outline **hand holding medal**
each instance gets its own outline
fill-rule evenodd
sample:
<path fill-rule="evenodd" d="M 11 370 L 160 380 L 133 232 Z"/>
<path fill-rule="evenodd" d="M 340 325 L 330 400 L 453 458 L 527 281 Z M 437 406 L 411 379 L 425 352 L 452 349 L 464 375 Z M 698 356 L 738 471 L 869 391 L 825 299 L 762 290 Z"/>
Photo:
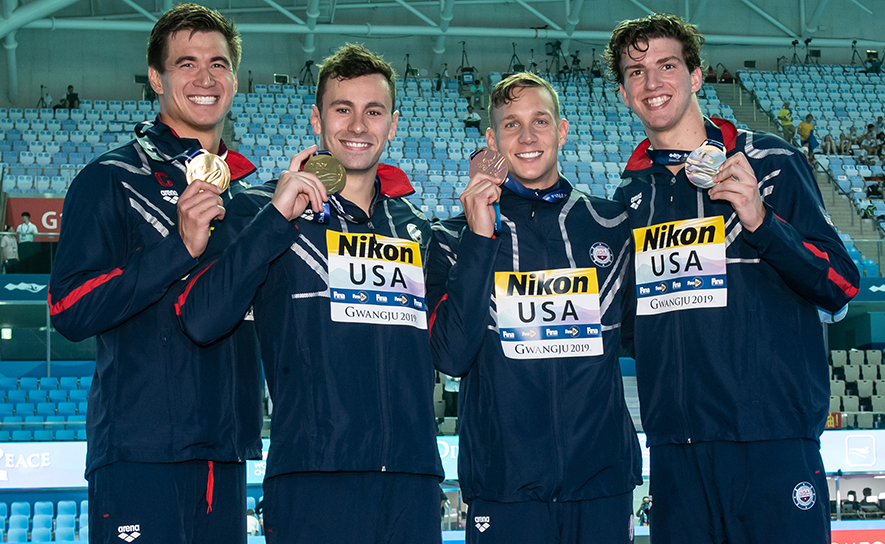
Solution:
<path fill-rule="evenodd" d="M 711 200 L 725 200 L 731 204 L 738 216 L 744 229 L 750 232 L 755 231 L 762 223 L 766 212 L 755 173 L 746 156 L 739 152 L 731 156 L 719 167 L 719 171 L 712 179 L 715 186 L 709 190 L 708 194 Z"/>
<path fill-rule="evenodd" d="M 301 169 L 316 152 L 317 147 L 314 145 L 304 150 L 290 160 L 289 168 L 282 173 L 277 183 L 271 203 L 289 221 L 296 219 L 309 212 L 312 217 L 328 217 L 327 189 L 321 182 L 317 174 Z"/>
<path fill-rule="evenodd" d="M 460 199 L 470 230 L 477 234 L 488 237 L 501 230 L 499 202 L 501 191 L 500 187 L 504 182 L 509 174 L 504 156 L 490 149 L 484 147 L 471 154 L 469 170 L 470 181 L 467 187 L 461 195 Z"/>

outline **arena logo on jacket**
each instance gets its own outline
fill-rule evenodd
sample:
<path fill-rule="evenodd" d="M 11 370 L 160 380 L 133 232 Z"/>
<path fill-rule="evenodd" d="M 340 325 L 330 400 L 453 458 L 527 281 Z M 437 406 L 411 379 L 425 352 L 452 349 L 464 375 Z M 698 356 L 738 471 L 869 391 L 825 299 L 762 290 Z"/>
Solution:
<path fill-rule="evenodd" d="M 722 307 L 727 306 L 727 281 L 726 270 L 724 220 L 721 216 L 665 223 L 633 230 L 636 250 L 635 264 L 637 297 L 637 315 L 652 315 L 688 309 Z"/>
<path fill-rule="evenodd" d="M 427 330 L 425 307 L 425 289 L 421 255 L 419 244 L 414 241 L 362 233 L 344 233 L 328 230 L 327 235 L 329 282 L 332 320 L 338 322 L 361 323 L 388 325 L 406 325 Z"/>
<path fill-rule="evenodd" d="M 601 355 L 603 351 L 597 275 L 595 268 L 583 268 L 526 272 L 495 272 L 495 281 L 499 332 L 503 350 L 506 357 L 514 359 L 531 359 Z"/>

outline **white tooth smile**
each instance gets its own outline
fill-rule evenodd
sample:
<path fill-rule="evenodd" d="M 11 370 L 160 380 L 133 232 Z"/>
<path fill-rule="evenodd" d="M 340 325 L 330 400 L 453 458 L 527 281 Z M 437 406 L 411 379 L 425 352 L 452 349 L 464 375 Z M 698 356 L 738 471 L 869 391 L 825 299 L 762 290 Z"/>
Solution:
<path fill-rule="evenodd" d="M 210 105 L 216 103 L 219 97 L 213 96 L 189 96 L 188 99 L 193 102 L 198 104 L 205 105 Z"/>
<path fill-rule="evenodd" d="M 540 156 L 542 153 L 539 151 L 533 151 L 535 152 L 520 153 L 516 153 L 517 158 L 534 158 Z"/>
<path fill-rule="evenodd" d="M 650 107 L 656 107 L 661 105 L 665 103 L 671 99 L 667 96 L 658 97 L 653 98 L 646 100 Z"/>
<path fill-rule="evenodd" d="M 348 147 L 357 148 L 361 148 L 361 149 L 370 147 L 368 143 L 356 142 L 345 142 L 344 145 Z"/>

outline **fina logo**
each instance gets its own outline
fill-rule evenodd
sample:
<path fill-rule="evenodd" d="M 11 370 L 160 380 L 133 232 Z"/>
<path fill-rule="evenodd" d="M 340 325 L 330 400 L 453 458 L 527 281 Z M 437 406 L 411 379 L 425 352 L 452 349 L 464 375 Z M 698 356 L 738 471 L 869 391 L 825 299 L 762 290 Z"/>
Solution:
<path fill-rule="evenodd" d="M 816 493 L 814 488 L 809 482 L 801 482 L 795 486 L 792 492 L 792 498 L 795 505 L 801 510 L 808 510 L 812 508 L 816 501 Z"/>
<path fill-rule="evenodd" d="M 46 285 L 42 285 L 31 283 L 23 283 L 14 284 L 10 283 L 6 284 L 5 289 L 11 291 L 18 290 L 27 291 L 33 293 L 37 293 L 41 291 L 47 287 Z"/>

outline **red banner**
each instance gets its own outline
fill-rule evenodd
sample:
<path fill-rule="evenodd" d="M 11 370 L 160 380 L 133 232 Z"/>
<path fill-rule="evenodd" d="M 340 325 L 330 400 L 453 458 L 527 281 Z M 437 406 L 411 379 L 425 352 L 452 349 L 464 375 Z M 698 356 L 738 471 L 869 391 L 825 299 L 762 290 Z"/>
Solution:
<path fill-rule="evenodd" d="M 885 543 L 885 530 L 881 529 L 869 529 L 867 530 L 833 530 L 831 533 L 831 539 L 832 544 L 881 544 Z"/>
<path fill-rule="evenodd" d="M 6 218 L 7 223 L 15 229 L 21 222 L 21 213 L 26 212 L 30 213 L 30 220 L 36 227 L 39 234 L 49 234 L 56 235 L 46 237 L 36 236 L 34 241 L 57 241 L 59 232 L 64 200 L 64 197 L 9 197 L 7 201 Z"/>

